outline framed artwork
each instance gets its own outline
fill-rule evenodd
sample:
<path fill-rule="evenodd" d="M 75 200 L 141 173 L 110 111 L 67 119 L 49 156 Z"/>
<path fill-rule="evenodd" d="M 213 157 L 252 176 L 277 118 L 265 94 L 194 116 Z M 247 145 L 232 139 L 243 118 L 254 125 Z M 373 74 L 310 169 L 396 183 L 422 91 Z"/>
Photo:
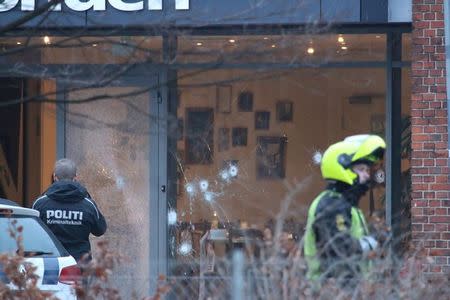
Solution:
<path fill-rule="evenodd" d="M 251 112 L 253 109 L 253 93 L 248 91 L 244 91 L 239 94 L 238 101 L 238 110 L 242 112 Z"/>
<path fill-rule="evenodd" d="M 247 136 L 248 132 L 247 128 L 237 127 L 232 129 L 232 143 L 233 147 L 240 146 L 246 146 L 247 144 Z"/>
<path fill-rule="evenodd" d="M 199 108 L 187 108 L 185 116 L 186 120 L 185 137 L 185 154 L 186 164 L 211 164 L 213 161 L 213 152 L 214 146 L 213 142 L 214 128 L 214 112 L 213 108 Z"/>
<path fill-rule="evenodd" d="M 286 150 L 287 152 L 287 137 L 269 136 L 258 136 L 257 139 L 256 164 L 256 173 L 258 179 L 280 179 L 285 178 Z"/>
<path fill-rule="evenodd" d="M 232 86 L 230 85 L 219 85 L 217 86 L 216 87 L 216 111 L 220 113 L 230 113 L 231 111 L 232 88 Z"/>
<path fill-rule="evenodd" d="M 277 116 L 277 120 L 281 122 L 289 122 L 293 121 L 293 102 L 287 100 L 277 101 L 276 106 Z"/>
<path fill-rule="evenodd" d="M 267 130 L 269 129 L 270 119 L 270 112 L 268 111 L 256 111 L 255 114 L 255 129 L 258 130 Z"/>
<path fill-rule="evenodd" d="M 218 151 L 221 152 L 229 149 L 230 147 L 230 129 L 228 128 L 219 128 L 218 131 Z"/>

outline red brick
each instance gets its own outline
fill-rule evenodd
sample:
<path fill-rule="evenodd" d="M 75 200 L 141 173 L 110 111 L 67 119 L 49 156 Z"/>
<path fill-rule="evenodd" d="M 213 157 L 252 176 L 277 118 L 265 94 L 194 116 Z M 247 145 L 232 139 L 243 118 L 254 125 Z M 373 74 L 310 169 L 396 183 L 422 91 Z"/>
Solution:
<path fill-rule="evenodd" d="M 436 176 L 435 178 L 435 182 L 438 183 L 448 183 L 449 181 L 448 177 L 445 175 L 439 175 L 441 176 Z"/>
<path fill-rule="evenodd" d="M 423 110 L 423 116 L 426 117 L 434 117 L 435 115 L 435 110 Z"/>
<path fill-rule="evenodd" d="M 435 38 L 430 38 L 430 44 L 435 45 L 442 45 L 443 43 L 443 38 L 441 37 L 433 37 Z"/>
<path fill-rule="evenodd" d="M 435 79 L 436 83 L 437 84 L 446 84 L 446 82 L 445 78 L 437 78 Z"/>
<path fill-rule="evenodd" d="M 435 228 L 437 232 L 441 232 L 441 233 L 448 230 L 448 225 L 446 224 L 435 224 Z"/>
<path fill-rule="evenodd" d="M 423 52 L 426 53 L 434 53 L 438 52 L 436 50 L 436 46 L 423 46 Z"/>
<path fill-rule="evenodd" d="M 423 14 L 423 20 L 435 20 L 436 18 L 435 13 L 433 12 L 426 12 L 424 13 Z M 417 19 L 415 20 L 421 20 L 420 17 Z"/>
<path fill-rule="evenodd" d="M 427 94 L 423 94 L 423 99 L 424 101 L 435 100 L 436 96 L 436 94 L 434 93 L 425 93 Z"/>
<path fill-rule="evenodd" d="M 424 209 L 419 207 L 415 207 L 411 208 L 411 214 L 415 216 L 423 216 L 424 214 Z M 432 230 L 429 230 L 429 228 L 430 224 L 426 224 L 424 228 L 425 231 L 432 231 L 434 230 L 434 226 L 432 226 Z"/>
<path fill-rule="evenodd" d="M 430 21 L 430 28 L 444 28 L 444 21 Z"/>
<path fill-rule="evenodd" d="M 440 12 L 436 12 L 435 15 L 435 19 L 438 20 L 444 20 L 444 13 Z"/>
<path fill-rule="evenodd" d="M 436 5 L 431 5 L 430 7 L 430 11 L 437 12 L 442 12 L 443 10 L 443 5 L 438 5 L 434 4 Z"/>
<path fill-rule="evenodd" d="M 429 217 L 430 223 L 450 223 L 450 216 L 431 216 Z"/>
<path fill-rule="evenodd" d="M 430 45 L 430 38 L 426 37 L 422 37 L 424 38 L 414 38 L 412 42 L 413 42 L 413 45 L 419 45 L 417 46 L 412 46 L 419 51 L 423 48 L 422 47 L 421 45 Z"/>
<path fill-rule="evenodd" d="M 439 200 L 430 200 L 428 204 L 429 204 L 430 207 L 440 207 L 441 205 L 441 201 Z"/>
<path fill-rule="evenodd" d="M 429 85 L 434 85 L 436 82 L 436 78 L 424 78 L 424 84 Z M 420 62 L 420 66 L 424 67 L 423 66 L 423 63 Z M 417 64 L 419 64 L 418 62 Z"/>
<path fill-rule="evenodd" d="M 450 256 L 450 249 L 430 249 L 429 254 L 431 256 Z"/>
<path fill-rule="evenodd" d="M 436 48 L 436 53 L 438 53 L 439 54 L 435 54 L 435 59 L 440 61 L 444 61 L 445 59 L 445 46 L 439 45 L 434 46 L 436 47 L 435 50 Z"/>
<path fill-rule="evenodd" d="M 436 100 L 444 100 L 448 99 L 446 97 L 446 93 L 436 93 Z"/>
<path fill-rule="evenodd" d="M 423 225 L 421 224 L 412 224 L 411 226 L 411 230 L 414 231 L 422 231 L 423 229 Z"/>
<path fill-rule="evenodd" d="M 431 22 L 427 21 L 416 21 L 418 22 L 413 22 L 413 28 L 418 29 L 423 29 L 434 28 L 438 28 L 436 27 L 431 27 Z M 436 22 L 435 20 L 434 22 Z"/>
<path fill-rule="evenodd" d="M 436 208 L 435 210 L 435 214 L 438 215 L 446 215 L 448 214 L 448 210 L 445 208 Z"/>
<path fill-rule="evenodd" d="M 437 273 L 441 273 L 442 271 L 442 267 L 438 265 L 431 265 L 430 268 L 430 272 Z"/>
<path fill-rule="evenodd" d="M 436 248 L 447 248 L 448 242 L 444 241 L 436 241 Z"/>
<path fill-rule="evenodd" d="M 423 230 L 424 232 L 428 232 L 432 231 L 431 232 L 435 230 L 435 228 L 434 224 L 424 224 L 423 226 Z"/>
<path fill-rule="evenodd" d="M 436 29 L 421 29 L 423 30 L 417 29 L 417 33 L 421 33 L 423 34 L 419 36 L 422 37 L 436 37 L 436 33 L 437 33 Z"/>
<path fill-rule="evenodd" d="M 436 129 L 437 128 L 433 127 L 429 126 L 431 127 L 424 127 L 423 129 L 424 133 L 435 133 Z"/>
<path fill-rule="evenodd" d="M 416 216 L 412 215 L 411 217 L 411 221 L 412 223 L 416 223 L 423 224 L 428 222 L 428 217 L 426 216 Z"/>
<path fill-rule="evenodd" d="M 443 73 L 442 70 L 429 70 L 429 75 L 432 76 L 436 76 L 436 77 L 438 76 L 442 76 Z"/>
<path fill-rule="evenodd" d="M 448 258 L 445 256 L 441 257 L 435 257 L 435 260 L 436 264 L 444 265 L 447 264 Z"/>
<path fill-rule="evenodd" d="M 424 159 L 423 161 L 423 165 L 426 166 L 435 166 L 435 159 Z"/>
<path fill-rule="evenodd" d="M 436 183 L 436 181 L 435 176 L 423 176 L 423 182 L 426 183 Z"/>
<path fill-rule="evenodd" d="M 429 106 L 431 108 L 438 109 L 436 108 L 441 108 L 441 103 L 439 102 L 432 102 L 434 103 L 430 103 Z"/>
<path fill-rule="evenodd" d="M 428 206 L 428 201 L 424 200 L 413 200 L 412 202 L 412 206 L 415 207 L 424 207 Z"/>
<path fill-rule="evenodd" d="M 445 199 L 449 197 L 449 193 L 447 192 L 436 192 L 436 198 L 439 199 Z"/>
<path fill-rule="evenodd" d="M 426 70 L 412 70 L 412 76 L 419 76 L 424 77 L 428 76 L 430 71 Z"/>
<path fill-rule="evenodd" d="M 413 176 L 411 177 L 415 177 L 418 173 L 418 175 L 429 174 L 429 168 L 425 167 L 416 167 L 412 169 L 411 172 Z"/>

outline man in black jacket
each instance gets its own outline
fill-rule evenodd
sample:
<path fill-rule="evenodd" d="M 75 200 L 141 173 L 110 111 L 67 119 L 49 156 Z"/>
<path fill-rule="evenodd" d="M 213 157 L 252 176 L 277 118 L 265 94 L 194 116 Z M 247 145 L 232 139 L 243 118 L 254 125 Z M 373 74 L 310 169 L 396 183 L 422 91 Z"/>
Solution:
<path fill-rule="evenodd" d="M 89 240 L 89 235 L 102 236 L 105 232 L 107 227 L 105 219 L 101 212 L 84 187 L 80 183 L 76 181 L 76 173 L 77 171 L 75 163 L 69 159 L 60 159 L 55 164 L 53 176 L 54 183 L 50 186 L 44 194 L 35 201 L 32 207 L 40 212 L 40 217 L 43 221 L 59 240 L 77 262 L 87 254 L 86 258 L 90 259 L 90 254 L 91 248 Z"/>

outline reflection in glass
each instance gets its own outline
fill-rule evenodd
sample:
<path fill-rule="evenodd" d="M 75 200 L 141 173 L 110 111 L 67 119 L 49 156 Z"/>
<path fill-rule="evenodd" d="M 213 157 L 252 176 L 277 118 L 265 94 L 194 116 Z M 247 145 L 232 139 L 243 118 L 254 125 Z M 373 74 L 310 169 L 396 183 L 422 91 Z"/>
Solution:
<path fill-rule="evenodd" d="M 112 96 L 102 101 L 97 101 L 80 104 L 72 104 L 68 106 L 66 128 L 66 146 L 67 156 L 73 159 L 78 163 L 79 179 L 86 184 L 89 191 L 102 210 L 108 223 L 108 229 L 103 238 L 109 242 L 110 248 L 119 254 L 127 257 L 126 261 L 115 270 L 113 282 L 127 299 L 133 291 L 143 298 L 148 289 L 149 271 L 149 215 L 149 123 L 149 93 L 139 92 L 140 88 L 128 87 L 105 87 L 107 88 L 85 89 L 67 92 L 68 101 L 74 101 L 107 94 Z M 95 247 L 93 251 L 95 257 Z"/>

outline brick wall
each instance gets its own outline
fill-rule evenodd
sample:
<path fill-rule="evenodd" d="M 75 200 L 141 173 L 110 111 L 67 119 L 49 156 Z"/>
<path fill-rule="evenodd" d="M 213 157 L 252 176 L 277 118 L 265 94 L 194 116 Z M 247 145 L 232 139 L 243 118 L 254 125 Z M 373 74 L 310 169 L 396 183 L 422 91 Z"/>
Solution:
<path fill-rule="evenodd" d="M 412 41 L 413 45 L 412 62 L 412 101 L 411 105 L 412 129 L 412 236 L 413 244 L 425 246 L 425 254 L 429 256 L 430 264 L 426 266 L 426 272 L 438 273 L 443 272 L 450 273 L 450 188 L 448 160 L 448 147 L 447 114 L 445 66 L 444 19 L 443 0 L 413 0 L 413 26 Z"/>

